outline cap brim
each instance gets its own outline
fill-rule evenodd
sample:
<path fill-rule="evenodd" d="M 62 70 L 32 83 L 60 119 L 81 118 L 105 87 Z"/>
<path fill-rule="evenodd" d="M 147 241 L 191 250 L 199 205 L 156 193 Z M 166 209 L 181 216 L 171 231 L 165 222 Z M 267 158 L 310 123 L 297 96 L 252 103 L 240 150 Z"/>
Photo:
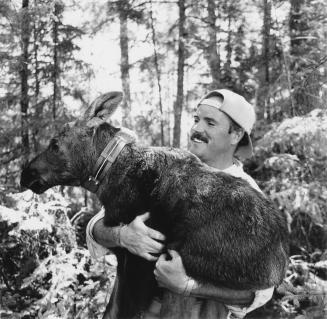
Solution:
<path fill-rule="evenodd" d="M 245 132 L 245 135 L 248 141 L 247 145 L 239 146 L 235 154 L 236 155 L 244 159 L 248 159 L 252 157 L 253 155 L 253 147 L 251 139 L 249 135 Z"/>

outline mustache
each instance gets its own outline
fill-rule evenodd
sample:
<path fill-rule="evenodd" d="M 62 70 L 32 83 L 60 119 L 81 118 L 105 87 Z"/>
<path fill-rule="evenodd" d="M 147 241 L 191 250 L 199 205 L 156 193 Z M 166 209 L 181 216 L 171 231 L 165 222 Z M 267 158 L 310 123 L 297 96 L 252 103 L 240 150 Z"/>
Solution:
<path fill-rule="evenodd" d="M 208 143 L 208 138 L 202 134 L 198 132 L 193 132 L 190 139 L 193 141 L 195 139 L 201 140 L 202 141 L 206 143 Z"/>

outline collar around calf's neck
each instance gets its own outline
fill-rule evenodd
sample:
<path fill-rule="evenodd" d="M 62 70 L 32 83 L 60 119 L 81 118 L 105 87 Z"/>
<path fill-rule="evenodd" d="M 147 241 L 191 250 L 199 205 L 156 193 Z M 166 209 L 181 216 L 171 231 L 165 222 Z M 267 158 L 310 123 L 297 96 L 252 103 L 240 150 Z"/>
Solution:
<path fill-rule="evenodd" d="M 96 193 L 101 183 L 118 156 L 127 143 L 122 137 L 115 136 L 106 146 L 100 155 L 93 169 L 92 175 L 89 176 L 87 180 L 82 183 L 82 186 L 91 192 Z"/>

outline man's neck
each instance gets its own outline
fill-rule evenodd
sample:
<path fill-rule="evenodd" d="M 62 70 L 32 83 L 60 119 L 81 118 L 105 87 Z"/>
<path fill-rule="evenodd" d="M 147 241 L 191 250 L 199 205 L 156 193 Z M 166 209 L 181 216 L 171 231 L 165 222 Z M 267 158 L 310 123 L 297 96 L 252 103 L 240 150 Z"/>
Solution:
<path fill-rule="evenodd" d="M 217 158 L 213 161 L 207 161 L 206 163 L 207 165 L 217 169 L 222 170 L 226 169 L 232 166 L 234 162 L 233 160 L 233 156 L 219 156 L 219 158 Z"/>

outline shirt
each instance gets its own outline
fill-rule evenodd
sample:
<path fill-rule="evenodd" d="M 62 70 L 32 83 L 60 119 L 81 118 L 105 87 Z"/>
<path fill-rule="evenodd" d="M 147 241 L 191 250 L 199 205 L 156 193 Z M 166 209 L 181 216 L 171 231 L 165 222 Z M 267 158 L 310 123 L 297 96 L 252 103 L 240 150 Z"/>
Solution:
<path fill-rule="evenodd" d="M 234 305 L 223 305 L 222 303 L 212 300 L 207 300 L 200 298 L 196 298 L 192 312 L 192 319 L 205 318 L 211 317 L 210 313 L 215 313 L 216 314 L 213 318 L 239 319 L 244 317 L 248 313 L 262 306 L 272 298 L 274 287 L 255 291 L 255 296 L 252 304 L 247 307 L 243 307 Z M 86 239 L 88 248 L 92 257 L 98 259 L 111 251 L 109 249 L 98 244 L 95 240 L 92 233 L 95 223 L 104 217 L 104 209 L 101 209 L 100 212 L 91 219 L 87 226 L 86 233 Z M 255 189 L 261 192 L 260 188 L 250 175 L 244 172 L 242 163 L 236 159 L 231 166 L 221 171 L 230 175 L 244 179 Z M 159 318 L 161 303 L 155 299 L 150 306 L 143 319 L 152 319 Z M 200 315 L 204 308 L 209 313 L 205 315 Z"/>

